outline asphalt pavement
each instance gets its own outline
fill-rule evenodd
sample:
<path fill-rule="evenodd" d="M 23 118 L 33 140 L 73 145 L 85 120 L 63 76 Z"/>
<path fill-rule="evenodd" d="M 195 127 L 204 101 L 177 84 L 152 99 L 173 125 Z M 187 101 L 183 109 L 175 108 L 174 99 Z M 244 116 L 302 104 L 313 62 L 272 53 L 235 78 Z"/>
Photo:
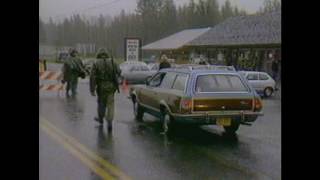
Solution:
<path fill-rule="evenodd" d="M 144 122 L 140 123 L 135 121 L 133 115 L 132 104 L 125 92 L 115 95 L 116 108 L 113 132 L 109 134 L 106 127 L 99 127 L 93 119 L 96 114 L 96 97 L 90 96 L 88 81 L 80 81 L 78 91 L 78 95 L 75 99 L 65 97 L 62 93 L 58 94 L 54 92 L 40 92 L 39 105 L 39 179 L 47 180 L 68 179 L 86 180 L 90 179 L 281 179 L 281 101 L 278 95 L 263 100 L 264 110 L 265 115 L 261 117 L 251 126 L 241 126 L 235 137 L 225 136 L 221 127 L 213 126 L 191 127 L 181 127 L 170 136 L 162 135 L 159 120 L 149 115 L 144 115 Z"/>

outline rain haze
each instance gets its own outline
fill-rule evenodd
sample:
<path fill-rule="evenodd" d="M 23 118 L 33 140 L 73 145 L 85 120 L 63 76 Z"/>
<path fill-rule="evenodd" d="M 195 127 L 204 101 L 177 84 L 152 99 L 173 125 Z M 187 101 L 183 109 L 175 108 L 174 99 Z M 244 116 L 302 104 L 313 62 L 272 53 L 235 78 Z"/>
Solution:
<path fill-rule="evenodd" d="M 39 180 L 75 179 L 87 180 L 110 179 L 168 180 L 219 179 L 231 180 L 252 179 L 281 179 L 281 73 L 281 0 L 39 0 L 39 170 Z"/>
<path fill-rule="evenodd" d="M 137 1 L 135 0 L 39 0 L 39 15 L 44 21 L 48 21 L 50 16 L 55 20 L 60 20 L 73 14 L 78 13 L 83 15 L 96 16 L 100 14 L 113 16 L 119 14 L 123 8 L 126 12 L 132 12 L 136 9 L 136 5 Z M 263 0 L 230 0 L 231 4 L 236 6 L 240 9 L 246 10 L 249 13 L 253 13 L 257 11 L 263 4 Z M 191 1 L 190 0 L 173 0 L 177 6 L 181 6 Z M 223 4 L 226 0 L 218 0 L 219 4 Z M 195 0 L 196 3 L 199 0 Z"/>

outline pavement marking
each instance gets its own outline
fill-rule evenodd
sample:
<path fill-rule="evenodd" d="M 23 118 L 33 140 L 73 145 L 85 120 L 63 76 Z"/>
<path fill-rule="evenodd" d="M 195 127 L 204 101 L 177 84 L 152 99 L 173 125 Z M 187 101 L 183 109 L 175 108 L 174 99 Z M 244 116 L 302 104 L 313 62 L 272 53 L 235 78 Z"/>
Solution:
<path fill-rule="evenodd" d="M 120 179 L 127 180 L 131 179 L 130 177 L 123 173 L 123 172 L 113 165 L 109 163 L 109 162 L 102 158 L 79 142 L 74 138 L 66 134 L 62 131 L 56 127 L 51 123 L 47 120 L 42 117 L 40 121 L 40 122 L 44 123 L 54 130 L 59 134 L 65 138 L 68 142 L 77 148 L 84 154 L 91 158 L 93 160 L 97 162 L 102 166 L 104 167 L 114 175 L 118 177 Z"/>
<path fill-rule="evenodd" d="M 107 180 L 111 180 L 115 179 L 103 169 L 101 167 L 97 166 L 95 162 L 91 160 L 87 157 L 82 154 L 81 152 L 76 149 L 71 145 L 67 142 L 50 128 L 45 125 L 44 123 L 40 123 L 40 128 L 52 138 L 58 142 L 59 143 L 63 145 L 63 147 L 67 149 L 70 153 L 76 157 L 81 161 L 88 167 L 98 175 L 104 179 Z"/>

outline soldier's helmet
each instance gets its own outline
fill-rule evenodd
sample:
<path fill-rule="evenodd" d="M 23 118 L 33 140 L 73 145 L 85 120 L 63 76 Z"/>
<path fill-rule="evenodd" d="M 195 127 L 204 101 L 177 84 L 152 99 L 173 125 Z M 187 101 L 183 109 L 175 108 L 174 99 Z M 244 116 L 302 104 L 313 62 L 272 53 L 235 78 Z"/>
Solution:
<path fill-rule="evenodd" d="M 109 58 L 109 54 L 107 52 L 104 48 L 100 48 L 98 51 L 96 58 L 99 59 L 104 59 Z"/>

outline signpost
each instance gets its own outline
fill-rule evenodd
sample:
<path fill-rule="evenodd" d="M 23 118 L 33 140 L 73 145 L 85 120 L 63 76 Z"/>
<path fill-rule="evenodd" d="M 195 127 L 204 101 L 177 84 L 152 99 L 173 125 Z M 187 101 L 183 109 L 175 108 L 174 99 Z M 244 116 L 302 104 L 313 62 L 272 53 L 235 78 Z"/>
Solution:
<path fill-rule="evenodd" d="M 141 39 L 137 38 L 125 38 L 125 60 L 128 61 L 139 61 L 139 60 L 141 56 Z"/>

